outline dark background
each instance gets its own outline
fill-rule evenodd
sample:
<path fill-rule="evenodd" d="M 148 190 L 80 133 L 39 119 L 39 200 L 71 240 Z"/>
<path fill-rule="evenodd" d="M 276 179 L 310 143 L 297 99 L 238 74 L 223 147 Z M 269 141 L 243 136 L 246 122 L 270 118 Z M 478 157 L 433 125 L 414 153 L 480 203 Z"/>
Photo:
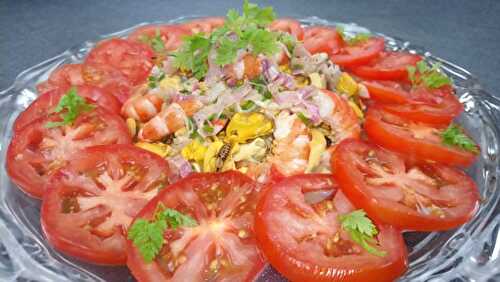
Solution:
<path fill-rule="evenodd" d="M 469 0 L 451 1 L 436 1 L 432 0 L 420 1 L 359 1 L 353 0 L 337 1 L 252 1 L 274 6 L 279 16 L 316 16 L 331 20 L 346 22 L 355 22 L 372 30 L 407 39 L 416 44 L 425 47 L 434 54 L 465 67 L 478 77 L 483 86 L 491 93 L 500 96 L 500 77 L 497 72 L 500 68 L 500 57 L 498 53 L 500 46 L 500 1 L 473 1 Z M 96 1 L 10 1 L 2 0 L 0 4 L 0 89 L 4 89 L 13 83 L 15 76 L 28 67 L 54 56 L 69 48 L 89 39 L 93 39 L 98 35 L 117 31 L 145 21 L 167 20 L 187 14 L 210 15 L 223 15 L 229 7 L 240 7 L 242 1 L 152 1 L 120 1 L 116 0 Z"/>

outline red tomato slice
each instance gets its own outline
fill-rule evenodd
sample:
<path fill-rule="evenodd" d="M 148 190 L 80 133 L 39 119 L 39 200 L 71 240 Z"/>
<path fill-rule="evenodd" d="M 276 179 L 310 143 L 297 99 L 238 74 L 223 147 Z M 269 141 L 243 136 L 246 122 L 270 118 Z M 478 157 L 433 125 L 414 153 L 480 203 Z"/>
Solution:
<path fill-rule="evenodd" d="M 331 53 L 330 56 L 331 61 L 338 65 L 345 67 L 349 67 L 361 65 L 369 62 L 376 57 L 384 50 L 385 46 L 384 39 L 379 37 L 373 37 L 361 43 L 354 45 L 344 45 L 338 53 Z"/>
<path fill-rule="evenodd" d="M 64 165 L 67 159 L 74 153 L 84 148 L 95 145 L 114 144 L 126 144 L 131 143 L 131 138 L 125 123 L 119 115 L 110 113 L 99 107 L 94 110 L 82 114 L 77 118 L 72 126 L 65 126 L 50 128 L 45 127 L 48 121 L 60 121 L 59 115 L 52 115 L 34 121 L 15 134 L 9 146 L 7 153 L 7 171 L 13 181 L 25 192 L 34 198 L 41 198 L 44 192 L 44 185 L 51 174 L 58 168 Z"/>
<path fill-rule="evenodd" d="M 54 89 L 39 96 L 36 100 L 31 103 L 29 107 L 18 116 L 13 126 L 14 132 L 17 132 L 33 121 L 40 118 L 45 117 L 51 113 L 57 105 L 61 97 L 67 93 L 58 89 Z M 94 86 L 83 85 L 77 87 L 77 94 L 82 97 L 86 98 L 87 102 L 95 104 L 110 112 L 119 114 L 121 109 L 121 104 L 116 98 L 99 88 Z"/>
<path fill-rule="evenodd" d="M 105 91 L 116 97 L 120 102 L 120 103 L 124 103 L 131 95 L 131 90 L 133 86 L 129 81 L 127 77 L 118 70 L 108 65 L 88 63 L 82 65 L 82 74 L 84 81 L 88 84 L 97 86 L 101 88 Z"/>
<path fill-rule="evenodd" d="M 309 174 L 289 177 L 267 188 L 258 205 L 255 227 L 259 245 L 273 267 L 291 281 L 361 281 L 365 282 L 374 281 L 393 281 L 407 269 L 406 249 L 400 232 L 388 225 L 376 225 L 379 232 L 377 238 L 378 244 L 377 248 L 387 253 L 383 258 L 369 253 L 352 240 L 349 234 L 342 229 L 338 217 L 354 210 L 353 206 L 339 190 L 332 176 L 323 174 Z"/>
<path fill-rule="evenodd" d="M 107 65 L 118 70 L 134 85 L 140 84 L 145 81 L 149 74 L 153 65 L 152 61 L 154 55 L 152 50 L 146 45 L 122 39 L 115 38 L 99 42 L 95 48 L 91 51 L 85 60 L 85 63 L 100 64 Z"/>
<path fill-rule="evenodd" d="M 224 25 L 224 18 L 220 17 L 205 17 L 207 18 L 202 18 L 193 20 L 185 23 L 182 26 L 187 29 L 193 34 L 200 33 L 209 34 L 214 30 Z"/>
<path fill-rule="evenodd" d="M 169 167 L 165 160 L 154 154 L 131 145 L 104 145 L 87 148 L 72 156 L 67 165 L 58 170 L 46 183 L 47 192 L 44 196 L 41 211 L 41 222 L 43 230 L 49 242 L 58 250 L 66 254 L 88 262 L 99 264 L 117 265 L 126 263 L 126 231 L 135 216 L 159 190 L 168 184 Z"/>
<path fill-rule="evenodd" d="M 384 150 L 379 147 L 356 140 L 351 139 L 345 141 L 339 145 L 332 161 L 332 168 L 342 190 L 346 195 L 358 207 L 362 208 L 372 217 L 376 220 L 387 223 L 406 230 L 429 231 L 445 230 L 455 228 L 467 222 L 474 214 L 478 206 L 479 194 L 474 181 L 463 172 L 446 166 L 435 164 L 429 164 L 413 166 L 406 166 L 404 160 L 394 153 Z"/>
<path fill-rule="evenodd" d="M 454 166 L 468 166 L 473 163 L 477 155 L 469 151 L 443 144 L 441 135 L 445 127 L 438 128 L 409 121 L 381 109 L 375 106 L 369 108 L 366 114 L 365 129 L 368 136 L 373 142 L 396 152 L 402 153 L 409 158 L 422 161 L 432 161 Z"/>
<path fill-rule="evenodd" d="M 415 66 L 418 61 L 422 60 L 421 56 L 404 52 L 381 52 L 380 55 L 368 64 L 352 68 L 350 71 L 356 75 L 365 79 L 384 80 L 407 80 L 408 76 L 407 67 L 411 66 Z"/>
<path fill-rule="evenodd" d="M 463 111 L 463 106 L 458 99 L 453 93 L 453 89 L 449 86 L 444 86 L 437 89 L 430 89 L 423 87 L 417 87 L 412 89 L 408 84 L 391 81 L 366 81 L 362 83 L 367 87 L 371 99 L 383 103 L 382 107 L 386 110 L 402 117 L 418 122 L 440 125 L 447 125 L 457 116 Z"/>
<path fill-rule="evenodd" d="M 37 89 L 39 93 L 44 93 L 51 90 L 56 89 L 54 88 L 67 89 L 74 85 L 81 85 L 85 83 L 85 81 L 82 75 L 82 64 L 66 64 L 59 67 L 52 72 L 49 77 L 48 80 L 37 85 Z"/>
<path fill-rule="evenodd" d="M 158 281 L 252 281 L 262 269 L 264 265 L 264 261 L 257 246 L 253 227 L 256 201 L 258 195 L 255 184 L 250 178 L 236 171 L 229 171 L 221 173 L 208 173 L 192 174 L 161 191 L 135 218 L 152 218 L 160 203 L 166 207 L 175 209 L 196 219 L 198 226 L 192 228 L 182 227 L 175 230 L 169 229 L 164 234 L 165 243 L 159 255 L 153 262 L 147 264 L 131 241 L 127 241 L 127 251 L 128 255 L 127 264 L 136 279 L 141 282 Z"/>
<path fill-rule="evenodd" d="M 295 37 L 297 40 L 302 41 L 304 38 L 304 30 L 301 26 L 300 22 L 294 19 L 290 18 L 281 18 L 276 20 L 275 20 L 271 23 L 270 28 L 270 30 L 275 31 L 280 31 L 288 33 Z"/>
<path fill-rule="evenodd" d="M 335 28 L 319 26 L 315 26 L 306 28 L 304 32 L 304 46 L 309 52 L 313 54 L 317 53 L 324 52 L 328 54 L 334 54 L 339 52 L 343 44 L 343 41 L 341 37 L 338 33 Z"/>
<path fill-rule="evenodd" d="M 170 51 L 178 49 L 182 44 L 182 37 L 190 34 L 190 30 L 187 29 L 182 26 L 178 25 L 149 25 L 140 27 L 133 31 L 128 37 L 129 40 L 142 43 L 145 37 L 154 38 L 159 31 L 160 37 L 164 44 L 166 50 Z"/>

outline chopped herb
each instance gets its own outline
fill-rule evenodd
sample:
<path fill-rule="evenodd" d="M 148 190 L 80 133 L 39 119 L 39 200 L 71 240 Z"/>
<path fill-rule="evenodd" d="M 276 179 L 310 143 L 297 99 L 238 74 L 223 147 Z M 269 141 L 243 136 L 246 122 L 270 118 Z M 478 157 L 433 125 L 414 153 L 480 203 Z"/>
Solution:
<path fill-rule="evenodd" d="M 261 100 L 265 101 L 271 99 L 272 99 L 272 94 L 268 89 L 265 81 L 263 77 L 261 76 L 250 81 L 250 84 L 254 86 L 254 90 L 255 88 L 263 97 L 263 99 Z"/>
<path fill-rule="evenodd" d="M 144 35 L 140 36 L 139 41 L 140 41 L 145 44 L 150 45 L 154 51 L 158 53 L 162 53 L 165 52 L 165 46 L 163 41 L 161 38 L 161 34 L 159 29 L 156 29 L 155 34 L 155 36 L 150 37 L 146 35 Z"/>
<path fill-rule="evenodd" d="M 461 128 L 455 124 L 451 124 L 446 130 L 441 133 L 441 136 L 443 144 L 450 146 L 458 147 L 464 150 L 472 152 L 478 155 L 479 150 L 477 145 L 471 138 L 464 134 Z"/>
<path fill-rule="evenodd" d="M 51 128 L 61 126 L 72 124 L 77 118 L 81 113 L 90 111 L 95 108 L 95 106 L 87 103 L 85 99 L 77 94 L 77 89 L 73 86 L 66 94 L 61 97 L 58 104 L 54 110 L 55 113 L 61 113 L 62 121 L 56 122 L 49 122 L 45 125 L 47 128 Z"/>
<path fill-rule="evenodd" d="M 203 127 L 204 132 L 208 133 L 212 133 L 214 132 L 214 128 L 211 126 L 207 124 L 206 123 Z"/>
<path fill-rule="evenodd" d="M 208 63 L 207 61 L 209 52 L 211 47 L 210 40 L 201 34 L 194 34 L 196 35 L 186 36 L 184 39 L 183 44 L 178 51 L 173 53 L 174 59 L 174 66 L 181 69 L 191 71 L 197 79 L 202 79 L 205 75 L 208 69 Z"/>
<path fill-rule="evenodd" d="M 153 89 L 157 87 L 159 82 L 165 78 L 165 74 L 162 72 L 160 72 L 160 74 L 156 76 L 154 76 L 152 75 L 148 77 L 148 87 L 152 89 Z"/>
<path fill-rule="evenodd" d="M 452 84 L 452 80 L 447 76 L 440 70 L 440 63 L 431 64 L 431 68 L 425 61 L 419 61 L 416 65 L 416 67 L 412 66 L 407 67 L 408 75 L 410 80 L 414 86 L 423 85 L 429 88 L 439 88 L 443 86 Z"/>
<path fill-rule="evenodd" d="M 174 209 L 166 208 L 161 204 L 155 214 L 154 219 L 150 221 L 142 218 L 137 219 L 131 227 L 129 228 L 127 237 L 132 241 L 135 247 L 137 247 L 144 260 L 147 262 L 153 261 L 160 251 L 164 243 L 164 233 L 167 228 L 176 229 L 183 226 L 188 227 L 195 227 L 198 222 L 189 216 L 185 215 Z"/>
<path fill-rule="evenodd" d="M 245 101 L 242 105 L 241 103 L 241 109 L 245 111 L 247 111 L 255 107 L 256 105 L 253 101 L 249 100 Z"/>
<path fill-rule="evenodd" d="M 284 32 L 279 35 L 278 40 L 287 47 L 288 51 L 292 54 L 297 43 L 297 41 L 295 37 L 287 33 L 284 33 Z"/>
<path fill-rule="evenodd" d="M 339 216 L 339 220 L 343 229 L 350 235 L 351 239 L 362 247 L 368 252 L 377 256 L 385 256 L 387 252 L 379 250 L 373 246 L 376 242 L 374 237 L 379 233 L 375 226 L 372 222 L 366 215 L 366 213 L 362 210 L 355 210 L 353 212 Z"/>
<path fill-rule="evenodd" d="M 298 118 L 307 126 L 310 126 L 311 124 L 311 120 L 307 117 L 301 112 L 300 112 L 298 113 L 297 114 Z"/>
<path fill-rule="evenodd" d="M 216 118 L 216 114 L 214 113 L 212 114 L 208 117 L 209 122 L 210 121 L 212 121 Z"/>

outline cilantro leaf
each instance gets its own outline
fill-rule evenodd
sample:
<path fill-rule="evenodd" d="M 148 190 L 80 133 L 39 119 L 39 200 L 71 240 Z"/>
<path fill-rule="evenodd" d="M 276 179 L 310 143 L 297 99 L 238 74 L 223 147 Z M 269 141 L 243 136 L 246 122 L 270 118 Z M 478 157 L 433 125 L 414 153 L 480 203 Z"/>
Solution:
<path fill-rule="evenodd" d="M 202 79 L 208 70 L 208 61 L 207 61 L 211 46 L 210 40 L 201 34 L 194 34 L 196 35 L 186 36 L 184 39 L 183 44 L 178 51 L 173 53 L 174 59 L 174 67 L 186 70 L 190 70 L 197 79 Z"/>
<path fill-rule="evenodd" d="M 161 38 L 161 34 L 159 29 L 156 29 L 155 34 L 155 36 L 152 36 L 142 35 L 139 37 L 139 41 L 145 44 L 150 45 L 153 50 L 157 53 L 162 53 L 166 51 L 164 43 L 162 39 Z"/>
<path fill-rule="evenodd" d="M 153 261 L 160 251 L 164 243 L 164 233 L 167 228 L 176 229 L 181 226 L 190 227 L 195 227 L 198 223 L 192 218 L 183 214 L 176 210 L 167 208 L 166 209 L 162 204 L 156 212 L 152 221 L 141 218 L 136 220 L 132 226 L 128 230 L 127 236 L 138 250 L 145 261 L 149 262 Z"/>
<path fill-rule="evenodd" d="M 372 221 L 368 218 L 363 210 L 355 210 L 353 212 L 339 216 L 339 220 L 342 228 L 350 235 L 351 239 L 362 247 L 368 252 L 377 256 L 385 256 L 387 252 L 376 249 L 373 245 L 376 242 L 374 237 L 379 233 Z"/>
<path fill-rule="evenodd" d="M 248 41 L 248 45 L 250 45 L 253 53 L 256 55 L 260 54 L 271 55 L 279 51 L 279 47 L 277 39 L 276 33 L 268 31 L 264 29 L 251 29 L 246 32 L 245 36 Z"/>
<path fill-rule="evenodd" d="M 87 103 L 85 99 L 77 94 L 77 90 L 76 87 L 72 87 L 66 94 L 61 97 L 58 103 L 54 110 L 55 113 L 61 113 L 60 115 L 63 119 L 62 121 L 54 122 L 49 122 L 45 125 L 47 128 L 51 128 L 65 125 L 69 125 L 73 123 L 81 113 L 90 111 L 95 108 L 95 106 Z"/>
<path fill-rule="evenodd" d="M 237 42 L 234 41 L 226 37 L 222 37 L 219 43 L 219 47 L 217 49 L 217 55 L 215 61 L 216 64 L 221 66 L 232 63 L 236 57 L 237 55 L 238 47 Z"/>
<path fill-rule="evenodd" d="M 307 126 L 310 126 L 311 124 L 311 120 L 307 117 L 306 117 L 304 113 L 300 112 L 298 112 L 297 115 L 300 120 Z"/>
<path fill-rule="evenodd" d="M 439 63 L 432 64 L 431 67 L 424 61 L 419 61 L 416 65 L 416 67 L 411 66 L 407 68 L 408 74 L 410 80 L 414 86 L 423 85 L 429 88 L 439 88 L 443 86 L 452 84 L 452 80 L 441 71 Z"/>
<path fill-rule="evenodd" d="M 248 2 L 248 0 L 245 0 L 243 6 L 243 18 L 250 22 L 253 22 L 259 26 L 264 27 L 268 25 L 276 18 L 276 14 L 274 12 L 272 7 L 259 8 L 258 5 Z"/>
<path fill-rule="evenodd" d="M 255 107 L 256 105 L 253 101 L 249 100 L 246 101 L 240 106 L 242 110 L 247 111 Z"/>
<path fill-rule="evenodd" d="M 441 136 L 443 144 L 450 146 L 458 147 L 464 150 L 472 152 L 478 155 L 479 151 L 478 147 L 476 144 L 471 138 L 464 134 L 462 129 L 458 126 L 452 123 L 446 130 L 441 133 Z"/>

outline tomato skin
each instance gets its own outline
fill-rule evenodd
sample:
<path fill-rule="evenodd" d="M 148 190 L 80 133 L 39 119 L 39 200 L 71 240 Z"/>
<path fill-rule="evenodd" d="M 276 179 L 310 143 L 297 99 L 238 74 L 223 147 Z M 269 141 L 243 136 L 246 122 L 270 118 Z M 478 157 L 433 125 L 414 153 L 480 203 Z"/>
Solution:
<path fill-rule="evenodd" d="M 281 18 L 273 21 L 270 26 L 270 30 L 275 31 L 282 31 L 288 33 L 296 38 L 297 40 L 302 41 L 304 38 L 304 29 L 301 27 L 300 22 L 294 19 L 290 18 Z"/>
<path fill-rule="evenodd" d="M 371 106 L 367 112 L 364 128 L 370 140 L 379 145 L 394 151 L 408 156 L 409 158 L 422 161 L 431 161 L 453 166 L 457 166 L 466 167 L 472 164 L 477 156 L 471 152 L 445 145 L 441 142 L 437 142 L 420 138 L 416 138 L 407 133 L 402 133 L 401 126 L 392 125 L 384 120 L 389 118 L 401 125 L 411 123 L 411 121 L 403 119 L 383 110 L 376 106 Z M 433 127 L 420 124 L 420 126 L 431 131 Z M 444 128 L 439 129 L 444 131 Z"/>
<path fill-rule="evenodd" d="M 165 207 L 172 208 L 191 216 L 197 221 L 201 230 L 194 232 L 197 234 L 203 233 L 206 225 L 205 224 L 211 225 L 214 221 L 221 220 L 224 224 L 224 219 L 220 218 L 214 211 L 209 212 L 205 207 L 206 201 L 199 196 L 210 190 L 215 186 L 224 186 L 229 185 L 233 191 L 221 197 L 225 199 L 236 190 L 244 190 L 249 204 L 245 207 L 245 203 L 241 204 L 240 209 L 245 210 L 249 207 L 254 211 L 256 203 L 260 194 L 260 187 L 251 179 L 245 175 L 237 171 L 227 171 L 219 173 L 194 173 L 172 184 L 159 192 L 157 196 L 150 201 L 137 215 L 135 221 L 139 218 L 151 219 L 161 202 Z M 140 282 L 171 281 L 171 278 L 157 261 L 149 263 L 145 263 L 141 255 L 131 240 L 127 240 L 127 265 L 135 278 Z M 251 264 L 249 269 L 240 269 L 246 272 L 243 278 L 240 276 L 235 279 L 223 275 L 233 275 L 231 274 L 220 272 L 216 280 L 227 278 L 223 281 L 254 281 L 263 268 L 265 262 L 259 251 L 257 257 L 250 258 Z M 247 221 L 242 224 L 248 228 L 250 232 L 244 247 L 255 244 L 255 239 L 253 233 L 253 211 L 251 221 Z M 176 281 L 207 281 L 205 280 L 197 280 L 198 274 L 194 269 L 202 269 L 207 265 L 198 266 L 190 269 L 189 280 L 181 279 Z M 226 235 L 223 233 L 212 237 L 219 238 L 225 238 Z M 186 195 L 191 199 L 197 199 L 196 204 L 189 202 Z M 187 263 L 191 260 L 185 248 L 183 252 L 188 258 Z M 208 255 L 203 258 L 210 261 Z M 233 216 L 227 215 L 226 219 Z M 243 215 L 238 218 L 242 220 Z M 199 238 L 192 240 L 196 242 Z M 254 249 L 258 250 L 256 244 Z M 222 210 L 219 212 L 226 212 Z"/>
<path fill-rule="evenodd" d="M 53 115 L 37 119 L 14 134 L 7 151 L 6 169 L 12 181 L 19 186 L 22 191 L 35 198 L 42 198 L 44 191 L 44 184 L 54 169 L 50 164 L 56 162 L 56 169 L 59 162 L 64 163 L 71 154 L 78 150 L 76 143 L 80 144 L 84 147 L 95 145 L 108 144 L 128 144 L 132 142 L 129 132 L 122 118 L 118 115 L 107 112 L 98 106 L 95 110 L 81 115 L 74 121 L 74 126 L 69 129 L 73 134 L 70 138 L 67 134 L 64 138 L 60 136 L 60 132 L 61 128 L 47 128 L 46 123 L 52 121 L 60 121 L 60 117 Z M 68 142 L 64 148 L 59 144 L 47 149 L 43 139 L 50 134 L 58 135 L 57 139 L 48 138 L 55 142 Z M 42 154 L 40 146 L 45 150 L 56 150 L 54 154 L 50 153 L 50 160 Z M 33 165 L 40 166 L 41 175 Z M 105 126 L 97 130 L 93 127 L 98 125 Z M 59 147 L 61 152 L 56 151 Z"/>
<path fill-rule="evenodd" d="M 51 245 L 58 250 L 66 254 L 91 263 L 107 265 L 122 265 L 126 263 L 125 240 L 125 230 L 128 226 L 126 215 L 132 220 L 132 216 L 139 212 L 140 210 L 156 192 L 142 189 L 154 181 L 167 181 L 167 176 L 162 176 L 162 173 L 170 171 L 167 162 L 157 155 L 129 144 L 121 145 L 104 145 L 87 148 L 72 156 L 67 165 L 51 176 L 46 185 L 46 192 L 43 198 L 41 212 L 41 222 L 44 233 Z M 86 177 L 86 181 L 92 179 L 84 173 L 108 164 L 107 172 L 117 169 L 116 162 L 123 164 L 134 163 L 138 168 L 148 170 L 147 176 L 137 176 L 135 185 L 119 192 L 113 191 L 112 198 L 106 198 L 108 204 L 112 214 L 118 213 L 120 221 L 114 223 L 122 226 L 113 225 L 113 231 L 105 237 L 100 237 L 98 232 L 88 229 L 86 225 L 80 226 L 75 223 L 84 220 L 95 221 L 103 218 L 84 217 L 91 211 L 95 214 L 99 214 L 99 208 L 103 208 L 101 203 L 84 211 L 72 212 L 61 211 L 66 200 L 80 191 L 87 194 L 81 198 L 88 200 L 97 199 L 89 196 L 90 192 L 84 188 L 88 183 L 84 181 L 78 183 L 78 177 Z M 120 197 L 125 197 L 130 190 L 137 192 L 125 201 L 120 201 Z M 124 203 L 128 205 L 126 211 L 122 211 L 123 206 L 116 207 L 112 204 L 119 205 Z M 108 190 L 113 190 L 115 187 L 107 187 L 103 182 L 99 182 Z M 76 202 L 81 203 L 75 196 Z"/>
<path fill-rule="evenodd" d="M 334 54 L 330 54 L 330 58 L 332 62 L 338 65 L 345 67 L 351 67 L 361 65 L 370 62 L 371 60 L 379 55 L 379 53 L 383 51 L 385 47 L 384 39 L 379 37 L 373 37 L 364 42 L 353 46 L 345 45 L 341 48 L 340 52 Z"/>
<path fill-rule="evenodd" d="M 73 85 L 81 85 L 85 83 L 84 79 L 82 75 L 82 64 L 65 64 L 55 69 L 50 75 L 47 81 L 41 83 L 37 85 L 37 91 L 40 93 L 44 93 L 55 89 L 56 88 L 67 89 Z"/>
<path fill-rule="evenodd" d="M 145 82 L 153 66 L 152 59 L 154 55 L 153 51 L 149 46 L 139 43 L 117 38 L 113 38 L 99 42 L 96 47 L 92 49 L 85 60 L 84 64 L 98 64 L 107 65 L 120 71 L 128 80 L 131 84 L 136 85 Z"/>
<path fill-rule="evenodd" d="M 269 221 L 272 216 L 275 205 L 282 207 L 294 204 L 285 202 L 280 195 L 281 191 L 292 189 L 294 194 L 298 185 L 309 192 L 313 192 L 317 190 L 323 190 L 335 183 L 331 175 L 323 174 L 307 174 L 288 177 L 280 182 L 269 184 L 265 189 L 258 204 L 255 225 L 259 245 L 274 268 L 291 281 L 309 281 L 313 282 L 322 281 L 363 281 L 367 282 L 374 281 L 392 281 L 404 273 L 407 268 L 406 249 L 403 239 L 399 231 L 393 227 L 386 225 L 377 225 L 381 239 L 388 253 L 387 257 L 377 258 L 362 256 L 358 258 L 354 255 L 332 258 L 333 261 L 347 260 L 344 264 L 318 265 L 310 258 L 305 258 L 293 252 L 294 246 L 283 245 L 278 237 L 282 234 L 271 233 L 270 228 L 273 223 Z M 354 208 L 344 196 L 334 195 L 341 198 L 336 202 L 342 202 L 341 208 L 343 213 L 351 212 Z M 290 223 L 291 229 L 298 230 L 300 223 Z M 311 252 L 317 251 L 316 246 L 311 248 Z M 288 233 L 288 229 L 284 229 L 283 233 Z M 376 262 L 376 267 L 371 263 Z"/>
<path fill-rule="evenodd" d="M 421 56 L 403 52 L 381 52 L 380 55 L 371 62 L 365 65 L 358 66 L 350 69 L 351 72 L 357 76 L 365 79 L 384 80 L 408 80 L 407 66 L 416 66 L 416 63 L 422 60 Z"/>
<path fill-rule="evenodd" d="M 410 85 L 393 81 L 364 81 L 363 83 L 369 92 L 370 98 L 380 103 L 385 110 L 402 117 L 417 122 L 439 125 L 447 125 L 463 111 L 463 106 L 458 99 L 453 93 L 452 87 L 446 86 L 436 89 L 428 89 L 424 87 L 418 87 L 412 90 Z"/>
<path fill-rule="evenodd" d="M 128 40 L 135 42 L 143 43 L 141 40 L 143 36 L 152 37 L 156 36 L 158 30 L 160 34 L 160 37 L 164 43 L 165 49 L 168 51 L 172 51 L 178 49 L 182 44 L 182 37 L 190 34 L 191 31 L 180 25 L 149 25 L 140 27 L 135 30 L 128 36 Z"/>
<path fill-rule="evenodd" d="M 458 213 L 453 216 L 443 218 L 438 216 L 424 215 L 412 209 L 407 208 L 390 200 L 377 197 L 367 190 L 362 171 L 354 166 L 352 155 L 362 151 L 382 152 L 381 154 L 387 154 L 403 163 L 403 159 L 399 156 L 395 155 L 376 146 L 359 140 L 350 139 L 343 142 L 339 145 L 334 157 L 331 162 L 335 178 L 338 182 L 342 190 L 348 198 L 352 200 L 356 207 L 364 209 L 370 217 L 379 222 L 385 222 L 403 230 L 428 231 L 436 231 L 447 230 L 458 227 L 468 221 L 475 213 L 479 205 L 479 194 L 476 186 L 473 180 L 463 172 L 449 167 L 436 164 L 426 164 L 418 167 L 429 170 L 438 175 L 453 185 L 462 185 L 460 195 L 455 195 L 455 197 L 459 197 L 462 202 Z"/>
<path fill-rule="evenodd" d="M 304 47 L 312 54 L 324 52 L 328 54 L 333 54 L 338 53 L 344 43 L 341 37 L 338 33 L 335 28 L 320 26 L 316 26 L 312 27 L 309 27 L 304 30 Z"/>
<path fill-rule="evenodd" d="M 196 19 L 182 24 L 182 27 L 187 29 L 188 30 L 193 34 L 200 33 L 209 34 L 215 29 L 220 27 L 224 25 L 224 21 L 225 21 L 223 17 L 206 17 L 204 18 Z"/>
<path fill-rule="evenodd" d="M 27 125 L 35 120 L 46 116 L 51 112 L 52 112 L 59 102 L 60 98 L 67 93 L 59 89 L 55 89 L 44 93 L 29 105 L 28 108 L 21 113 L 16 120 L 13 126 L 14 132 L 18 132 Z M 106 110 L 119 115 L 121 109 L 120 102 L 113 96 L 104 91 L 100 88 L 88 85 L 82 85 L 77 87 L 77 94 L 87 99 L 87 102 L 96 104 Z"/>

